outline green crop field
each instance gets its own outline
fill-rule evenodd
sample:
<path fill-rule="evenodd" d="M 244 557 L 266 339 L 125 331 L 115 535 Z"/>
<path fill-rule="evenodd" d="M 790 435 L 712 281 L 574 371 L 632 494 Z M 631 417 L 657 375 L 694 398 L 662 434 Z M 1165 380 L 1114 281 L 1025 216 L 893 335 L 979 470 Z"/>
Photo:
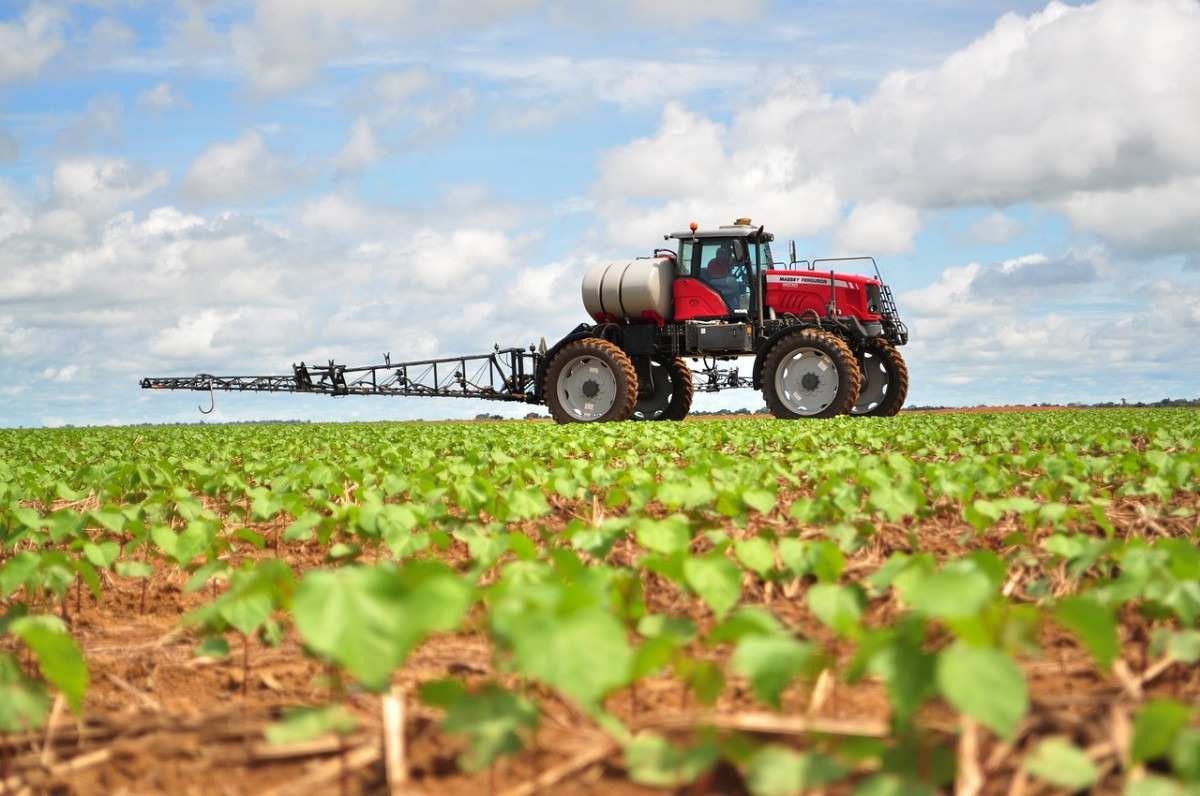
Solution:
<path fill-rule="evenodd" d="M 560 426 L 525 423 L 192 426 L 0 431 L 0 741 L 5 788 L 158 791 L 384 789 L 461 793 L 648 792 L 691 785 L 696 793 L 789 794 L 809 789 L 866 794 L 1075 790 L 1162 794 L 1200 790 L 1200 550 L 1197 546 L 1200 414 L 1189 410 L 1097 410 L 961 414 L 911 414 L 891 420 L 776 421 L 768 419 Z"/>

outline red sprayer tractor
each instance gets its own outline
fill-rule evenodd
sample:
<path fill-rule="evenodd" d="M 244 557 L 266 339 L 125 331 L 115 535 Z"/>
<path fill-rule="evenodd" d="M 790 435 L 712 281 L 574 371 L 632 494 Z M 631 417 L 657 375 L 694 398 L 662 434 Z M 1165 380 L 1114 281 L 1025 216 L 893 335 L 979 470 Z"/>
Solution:
<path fill-rule="evenodd" d="M 759 388 L 772 415 L 782 418 L 824 418 L 840 415 L 895 416 L 905 401 L 908 383 L 907 368 L 896 348 L 907 343 L 908 332 L 872 258 L 796 261 L 793 245 L 788 264 L 774 262 L 770 246 L 774 236 L 740 218 L 735 224 L 701 231 L 693 222 L 689 230 L 665 236 L 674 246 L 656 249 L 651 256 L 594 266 L 583 276 L 582 299 L 592 322 L 581 324 L 552 346 L 499 349 L 487 354 L 397 363 L 349 367 L 331 361 L 326 365 L 293 365 L 291 376 L 210 376 L 143 378 L 142 388 L 210 391 L 322 393 L 335 396 L 360 395 L 463 397 L 546 405 L 558 423 L 634 420 L 681 420 L 688 414 L 695 391 Z M 872 263 L 874 276 L 840 273 L 823 267 L 848 259 Z M 744 376 L 735 363 L 743 357 L 753 357 L 752 375 Z"/>

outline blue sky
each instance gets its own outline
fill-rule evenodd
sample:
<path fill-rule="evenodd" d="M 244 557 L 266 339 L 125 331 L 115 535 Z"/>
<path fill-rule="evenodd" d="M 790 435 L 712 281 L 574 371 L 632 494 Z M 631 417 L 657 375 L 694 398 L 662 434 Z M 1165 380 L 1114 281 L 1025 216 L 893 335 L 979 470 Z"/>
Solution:
<path fill-rule="evenodd" d="M 1200 174 L 1200 5 L 1191 0 L 1103 0 L 1094 4 L 966 2 L 586 2 L 233 0 L 0 3 L 0 426 L 197 420 L 194 394 L 142 394 L 141 375 L 286 372 L 292 362 L 464 353 L 558 337 L 582 319 L 578 280 L 593 261 L 649 253 L 665 231 L 751 216 L 808 255 L 875 254 L 912 328 L 910 403 L 950 405 L 1200 396 Z M 525 409 L 470 402 L 225 395 L 211 419 L 452 417 Z M 760 406 L 749 391 L 701 397 L 696 408 Z"/>

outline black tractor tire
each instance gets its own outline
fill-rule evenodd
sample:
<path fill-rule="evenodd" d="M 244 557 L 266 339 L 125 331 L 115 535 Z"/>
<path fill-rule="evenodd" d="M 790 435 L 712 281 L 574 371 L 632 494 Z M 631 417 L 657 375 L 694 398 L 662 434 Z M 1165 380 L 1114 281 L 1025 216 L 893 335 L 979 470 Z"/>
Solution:
<path fill-rule="evenodd" d="M 763 397 L 769 410 L 778 419 L 824 419 L 848 413 L 857 401 L 863 378 L 857 360 L 847 343 L 835 335 L 816 328 L 808 328 L 787 334 L 773 345 L 768 352 L 761 371 Z M 778 394 L 776 377 L 781 368 L 788 368 L 797 350 L 806 348 L 818 351 L 827 368 L 831 365 L 837 380 L 836 391 L 826 404 L 810 412 L 802 412 L 789 408 L 784 397 Z M 824 374 L 819 378 L 829 378 Z"/>
<path fill-rule="evenodd" d="M 694 388 L 691 370 L 680 357 L 651 363 L 666 371 L 669 393 L 668 402 L 665 408 L 660 409 L 648 406 L 648 400 L 638 400 L 631 419 L 642 421 L 679 421 L 684 419 L 689 412 L 694 395 Z"/>
<path fill-rule="evenodd" d="M 543 394 L 551 414 L 557 423 L 622 421 L 630 418 L 636 405 L 638 390 L 638 379 L 632 362 L 627 354 L 615 344 L 599 338 L 586 338 L 565 345 L 557 352 L 547 368 L 543 386 Z M 570 405 L 564 405 L 564 400 L 569 402 L 571 398 L 558 394 L 560 376 L 564 369 L 575 363 L 584 365 L 590 356 L 607 368 L 613 377 L 615 394 L 611 407 L 595 417 L 587 417 L 572 411 Z"/>
<path fill-rule="evenodd" d="M 887 391 L 882 399 L 873 406 L 862 411 L 853 408 L 850 414 L 860 417 L 892 417 L 899 413 L 905 402 L 909 385 L 909 377 L 905 361 L 897 349 L 888 340 L 877 338 L 868 342 L 864 348 L 877 358 L 887 373 Z M 863 391 L 867 389 L 872 374 L 864 374 Z"/>

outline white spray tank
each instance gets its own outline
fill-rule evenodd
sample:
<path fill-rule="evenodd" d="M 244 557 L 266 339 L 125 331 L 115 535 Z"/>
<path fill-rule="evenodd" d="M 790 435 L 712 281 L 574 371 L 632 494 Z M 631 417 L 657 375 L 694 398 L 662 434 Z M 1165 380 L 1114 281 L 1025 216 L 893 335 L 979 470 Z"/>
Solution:
<path fill-rule="evenodd" d="M 588 270 L 582 281 L 582 298 L 586 310 L 595 321 L 644 320 L 666 321 L 672 319 L 672 287 L 674 275 L 674 259 L 666 257 L 638 258 L 631 261 L 599 264 Z"/>

